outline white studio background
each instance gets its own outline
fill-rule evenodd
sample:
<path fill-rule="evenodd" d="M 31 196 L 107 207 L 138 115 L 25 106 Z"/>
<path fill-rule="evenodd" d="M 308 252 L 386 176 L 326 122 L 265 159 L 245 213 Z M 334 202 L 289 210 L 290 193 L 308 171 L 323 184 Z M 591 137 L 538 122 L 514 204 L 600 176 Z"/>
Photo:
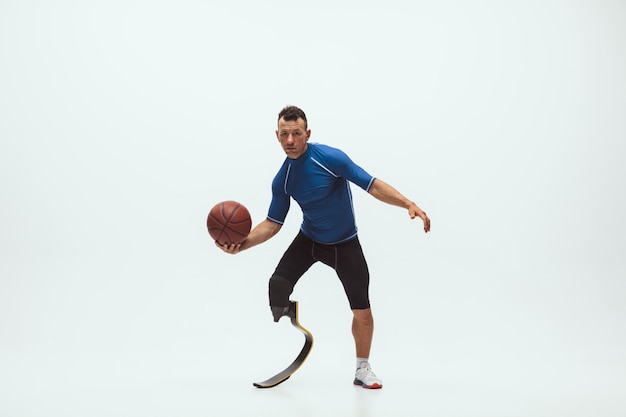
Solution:
<path fill-rule="evenodd" d="M 626 412 L 626 258 L 625 184 L 626 70 L 626 4 L 620 1 L 329 2 L 245 1 L 0 1 L 0 416 L 91 416 L 320 415 L 573 416 L 623 416 Z M 353 351 L 347 303 L 331 270 L 316 265 L 293 293 L 301 303 L 300 321 L 317 336 L 311 359 L 290 381 L 270 391 L 252 389 L 251 381 L 268 377 L 294 356 L 302 341 L 287 323 L 274 324 L 266 305 L 267 278 L 298 228 L 301 214 L 294 203 L 282 232 L 267 244 L 233 257 L 214 248 L 203 222 L 215 202 L 234 198 L 249 207 L 255 224 L 264 218 L 270 198 L 270 183 L 284 156 L 274 137 L 277 112 L 286 104 L 300 105 L 307 113 L 314 140 L 342 148 L 372 174 L 385 180 L 416 201 L 432 218 L 432 232 L 427 235 L 398 208 L 383 205 L 353 186 L 360 235 L 372 272 L 371 293 L 377 324 L 372 360 L 386 387 L 378 393 L 352 389 Z"/>

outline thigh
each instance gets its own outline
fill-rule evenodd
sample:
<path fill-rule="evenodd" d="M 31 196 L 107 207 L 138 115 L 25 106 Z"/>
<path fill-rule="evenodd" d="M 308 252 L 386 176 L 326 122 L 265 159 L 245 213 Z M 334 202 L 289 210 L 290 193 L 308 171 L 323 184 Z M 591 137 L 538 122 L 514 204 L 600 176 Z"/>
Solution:
<path fill-rule="evenodd" d="M 293 284 L 294 286 L 299 279 L 311 266 L 315 261 L 312 256 L 313 241 L 301 232 L 299 232 L 283 255 L 276 268 L 273 275 L 284 278 Z"/>
<path fill-rule="evenodd" d="M 358 237 L 348 242 L 337 245 L 337 257 L 335 270 L 344 288 L 352 310 L 359 309 L 366 309 L 370 307 L 369 296 L 369 271 Z"/>

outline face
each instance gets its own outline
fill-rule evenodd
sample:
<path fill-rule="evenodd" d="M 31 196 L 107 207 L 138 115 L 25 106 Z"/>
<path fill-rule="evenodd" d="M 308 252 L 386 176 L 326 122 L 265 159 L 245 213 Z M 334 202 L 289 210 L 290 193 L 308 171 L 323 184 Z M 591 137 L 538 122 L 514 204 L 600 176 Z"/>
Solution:
<path fill-rule="evenodd" d="M 280 143 L 288 158 L 292 159 L 296 159 L 306 152 L 307 148 L 307 143 L 311 132 L 305 128 L 305 123 L 303 119 L 299 118 L 295 121 L 285 121 L 282 117 L 278 122 L 278 130 L 276 131 L 276 135 Z"/>

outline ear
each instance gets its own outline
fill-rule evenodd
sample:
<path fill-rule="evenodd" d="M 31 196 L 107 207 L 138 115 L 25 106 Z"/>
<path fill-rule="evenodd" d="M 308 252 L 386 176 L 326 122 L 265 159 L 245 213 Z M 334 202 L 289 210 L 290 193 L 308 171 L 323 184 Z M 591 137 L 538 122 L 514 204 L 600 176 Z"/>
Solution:
<path fill-rule="evenodd" d="M 275 131 L 276 137 L 280 142 L 278 130 Z"/>
<path fill-rule="evenodd" d="M 307 142 L 310 138 L 311 134 L 311 130 L 309 128 L 306 132 L 307 140 Z"/>

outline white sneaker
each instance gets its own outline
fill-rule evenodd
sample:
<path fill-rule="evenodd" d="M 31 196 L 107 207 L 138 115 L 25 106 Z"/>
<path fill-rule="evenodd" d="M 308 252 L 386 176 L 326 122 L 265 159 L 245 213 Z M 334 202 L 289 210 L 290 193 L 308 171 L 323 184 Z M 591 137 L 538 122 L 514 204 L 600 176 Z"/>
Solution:
<path fill-rule="evenodd" d="M 365 362 L 357 369 L 355 374 L 354 385 L 359 385 L 364 388 L 371 389 L 377 389 L 382 388 L 382 380 L 375 375 L 370 366 L 369 363 Z"/>

